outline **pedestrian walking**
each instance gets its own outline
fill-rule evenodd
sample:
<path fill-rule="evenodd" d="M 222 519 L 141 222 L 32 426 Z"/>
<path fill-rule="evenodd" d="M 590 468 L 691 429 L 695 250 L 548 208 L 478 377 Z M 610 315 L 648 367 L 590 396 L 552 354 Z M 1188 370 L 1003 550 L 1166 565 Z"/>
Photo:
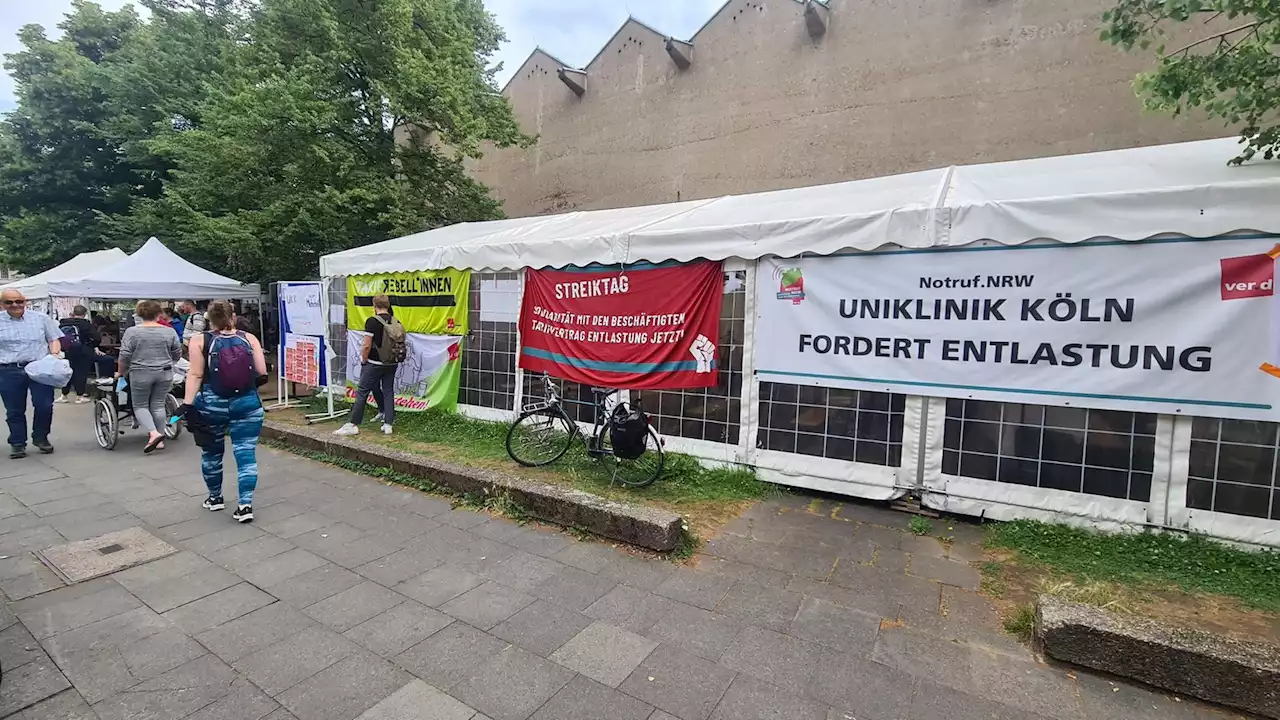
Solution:
<path fill-rule="evenodd" d="M 49 440 L 53 414 L 54 388 L 31 380 L 26 372 L 26 366 L 49 355 L 57 355 L 60 351 L 61 333 L 56 323 L 48 315 L 27 309 L 26 297 L 16 289 L 5 289 L 0 294 L 0 303 L 5 311 L 0 320 L 0 392 L 6 412 L 6 419 L 9 431 L 10 459 L 25 458 L 28 439 L 27 406 L 29 397 L 34 412 L 30 438 L 33 445 L 46 455 L 55 451 Z"/>
<path fill-rule="evenodd" d="M 385 295 L 379 295 L 373 298 L 374 316 L 365 322 L 365 336 L 361 351 L 361 371 L 354 405 L 347 423 L 335 431 L 334 435 L 347 436 L 357 435 L 363 419 L 368 397 L 372 393 L 379 411 L 377 420 L 381 420 L 381 431 L 388 435 L 392 434 L 395 415 L 395 380 L 397 371 L 407 354 L 407 334 L 402 324 L 393 316 L 389 298 Z"/>
<path fill-rule="evenodd" d="M 173 330 L 159 322 L 162 311 L 161 305 L 155 301 L 148 300 L 137 303 L 135 312 L 141 323 L 127 329 L 122 337 L 118 364 L 117 377 L 125 378 L 128 384 L 135 418 L 140 426 L 149 433 L 143 452 L 149 454 L 164 447 L 164 429 L 168 421 L 166 401 L 173 384 L 173 366 L 181 357 L 181 344 Z"/>
<path fill-rule="evenodd" d="M 197 303 L 191 300 L 186 300 L 179 306 L 184 316 L 182 343 L 184 347 L 189 347 L 191 340 L 207 330 L 207 318 L 205 312 L 201 310 Z"/>
<path fill-rule="evenodd" d="M 77 396 L 76 403 L 81 404 L 89 402 L 87 391 L 87 380 L 94 363 L 101 339 L 94 325 L 88 318 L 89 312 L 85 306 L 78 305 L 73 308 L 72 316 L 59 321 L 59 329 L 62 334 L 61 349 L 72 370 L 72 379 L 63 389 L 56 402 L 68 403 L 70 394 L 74 391 Z"/>
<path fill-rule="evenodd" d="M 209 305 L 204 317 L 208 322 L 209 330 L 191 338 L 189 348 L 190 367 L 186 385 L 186 398 L 180 413 L 188 418 L 188 426 L 202 448 L 202 472 L 209 494 L 202 506 L 211 511 L 225 509 L 222 487 L 225 441 L 229 434 L 237 467 L 238 505 L 232 517 L 242 523 L 254 520 L 252 501 L 258 478 L 256 450 L 264 420 L 264 410 L 256 388 L 267 382 L 266 359 L 258 338 L 235 329 L 235 315 L 230 303 L 216 300 Z"/>

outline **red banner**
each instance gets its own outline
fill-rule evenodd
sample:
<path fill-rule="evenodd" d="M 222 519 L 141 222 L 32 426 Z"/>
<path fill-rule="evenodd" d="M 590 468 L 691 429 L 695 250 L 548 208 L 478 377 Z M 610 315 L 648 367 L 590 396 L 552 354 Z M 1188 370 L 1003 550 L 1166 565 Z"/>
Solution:
<path fill-rule="evenodd" d="M 670 389 L 712 387 L 718 383 L 718 336 L 723 278 L 720 262 L 703 262 L 684 264 L 640 265 L 626 268 L 598 268 L 559 270 L 528 270 L 520 316 L 522 340 L 520 368 L 594 386 L 631 389 Z"/>

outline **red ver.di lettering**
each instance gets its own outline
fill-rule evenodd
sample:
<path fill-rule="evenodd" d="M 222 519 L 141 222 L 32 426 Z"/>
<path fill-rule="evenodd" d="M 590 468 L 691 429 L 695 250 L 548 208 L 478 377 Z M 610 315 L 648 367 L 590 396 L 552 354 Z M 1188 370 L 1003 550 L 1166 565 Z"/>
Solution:
<path fill-rule="evenodd" d="M 616 266 L 527 271 L 520 320 L 522 343 L 520 368 L 594 386 L 637 389 L 671 389 L 711 387 L 718 383 L 718 336 L 723 278 L 720 262 L 637 264 L 621 269 Z"/>

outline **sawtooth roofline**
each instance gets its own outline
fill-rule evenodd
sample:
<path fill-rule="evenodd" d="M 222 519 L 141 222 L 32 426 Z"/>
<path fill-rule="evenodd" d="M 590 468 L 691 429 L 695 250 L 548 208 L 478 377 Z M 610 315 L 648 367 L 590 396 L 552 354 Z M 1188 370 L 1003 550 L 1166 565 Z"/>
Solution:
<path fill-rule="evenodd" d="M 614 39 L 630 24 L 634 23 L 651 32 L 664 40 L 668 38 L 678 39 L 673 36 L 662 32 L 631 14 L 606 41 L 588 63 L 580 68 L 574 68 L 539 46 L 535 48 L 502 88 L 503 93 L 537 55 L 542 54 L 562 68 L 589 72 L 590 68 Z M 712 24 L 734 0 L 726 0 L 712 15 L 685 43 L 694 44 L 697 37 Z M 807 0 L 790 0 L 796 4 L 804 5 Z M 829 5 L 829 0 L 814 0 L 824 5 Z"/>

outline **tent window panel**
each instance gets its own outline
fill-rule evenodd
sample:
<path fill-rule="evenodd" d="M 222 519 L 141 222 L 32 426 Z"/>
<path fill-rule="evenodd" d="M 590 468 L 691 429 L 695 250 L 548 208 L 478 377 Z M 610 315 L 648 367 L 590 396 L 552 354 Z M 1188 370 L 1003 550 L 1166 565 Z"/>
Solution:
<path fill-rule="evenodd" d="M 1149 500 L 1155 448 L 1156 416 L 1151 414 L 949 399 L 945 409 L 943 473 L 997 482 L 1145 502 Z"/>
<path fill-rule="evenodd" d="M 1280 424 L 1256 421 L 1197 418 L 1193 420 L 1189 467 L 1189 477 L 1186 502 L 1190 508 L 1280 521 L 1280 474 L 1277 470 L 1277 459 L 1280 455 Z"/>
<path fill-rule="evenodd" d="M 481 284 L 486 281 L 514 281 L 520 279 L 517 273 L 503 272 L 499 273 L 473 273 L 470 289 L 469 316 L 469 335 L 463 346 L 462 361 L 463 365 L 460 383 L 460 400 L 463 404 L 507 410 L 514 409 L 516 382 L 517 323 L 481 320 L 482 303 Z"/>
<path fill-rule="evenodd" d="M 778 432 L 799 432 L 795 448 L 783 451 L 824 458 L 894 467 L 900 464 L 905 406 L 905 396 L 879 393 L 762 382 L 760 386 L 760 414 L 761 438 L 757 445 L 763 449 L 777 449 L 774 437 Z"/>
<path fill-rule="evenodd" d="M 685 390 L 655 391 L 632 391 L 632 398 L 642 403 L 645 411 L 656 419 L 661 434 L 728 444 L 737 444 L 740 430 L 740 413 L 726 411 L 742 396 L 746 293 L 754 290 L 746 286 L 746 271 L 735 271 L 724 274 L 726 292 L 722 296 L 721 318 L 718 345 L 720 370 L 716 387 Z M 661 431 L 662 426 L 676 429 L 675 434 Z"/>

